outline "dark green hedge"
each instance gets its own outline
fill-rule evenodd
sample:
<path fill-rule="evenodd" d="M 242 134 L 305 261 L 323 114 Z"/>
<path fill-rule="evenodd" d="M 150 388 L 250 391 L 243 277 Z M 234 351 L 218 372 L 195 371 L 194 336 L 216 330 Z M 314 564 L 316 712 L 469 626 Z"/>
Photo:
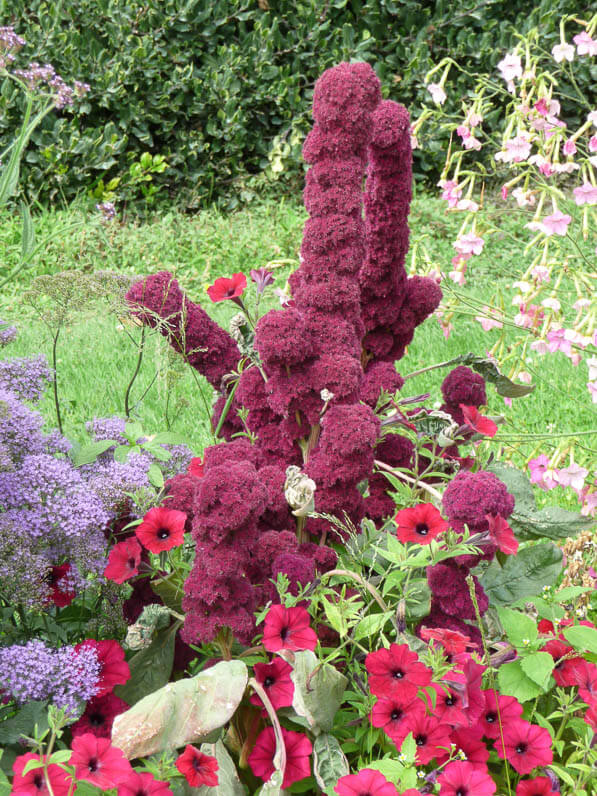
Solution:
<path fill-rule="evenodd" d="M 300 174 L 300 136 L 308 127 L 308 111 L 314 81 L 324 69 L 342 60 L 369 60 L 381 78 L 386 95 L 414 108 L 426 97 L 422 79 L 428 68 L 448 53 L 475 70 L 492 69 L 513 41 L 513 30 L 538 25 L 555 43 L 560 16 L 568 11 L 581 15 L 590 5 L 589 0 L 499 0 L 421 0 L 135 0 L 9 0 L 2 24 L 12 24 L 29 43 L 20 60 L 50 61 L 66 80 L 80 79 L 91 84 L 91 91 L 77 116 L 62 111 L 48 117 L 27 151 L 24 176 L 30 194 L 44 199 L 69 198 L 99 181 L 124 174 L 143 151 L 164 155 L 170 167 L 154 178 L 173 197 L 191 207 L 216 198 L 232 203 L 247 196 L 254 176 L 281 158 L 285 177 Z M 7 85 L 0 93 L 0 150 L 9 142 L 18 120 L 18 109 Z M 435 141 L 436 150 L 417 154 L 417 176 L 436 177 L 443 141 Z"/>

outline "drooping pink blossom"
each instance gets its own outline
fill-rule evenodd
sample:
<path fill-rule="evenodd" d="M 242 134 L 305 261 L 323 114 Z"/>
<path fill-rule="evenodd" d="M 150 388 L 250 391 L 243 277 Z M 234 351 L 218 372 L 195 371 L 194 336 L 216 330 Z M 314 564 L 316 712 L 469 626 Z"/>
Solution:
<path fill-rule="evenodd" d="M 432 83 L 427 85 L 427 89 L 436 105 L 443 105 L 446 100 L 447 96 L 445 92 L 443 87 L 439 84 Z"/>
<path fill-rule="evenodd" d="M 588 147 L 590 152 L 597 152 L 597 135 L 593 135 L 589 140 Z"/>
<path fill-rule="evenodd" d="M 565 236 L 572 219 L 570 215 L 562 213 L 558 208 L 550 215 L 545 217 L 542 222 L 546 234 L 551 235 L 556 234 L 560 236 Z"/>
<path fill-rule="evenodd" d="M 503 323 L 497 319 L 498 314 L 496 310 L 485 305 L 482 309 L 483 315 L 477 316 L 475 318 L 481 325 L 484 331 L 488 331 L 494 328 L 503 328 Z"/>
<path fill-rule="evenodd" d="M 448 206 L 451 208 L 455 207 L 462 194 L 462 190 L 458 186 L 457 182 L 453 180 L 448 180 L 446 181 L 442 181 L 441 186 L 443 190 L 442 193 L 441 198 L 448 202 Z"/>
<path fill-rule="evenodd" d="M 575 198 L 575 203 L 579 206 L 585 204 L 592 205 L 597 203 L 597 187 L 586 180 L 582 185 L 573 189 L 573 193 Z"/>
<path fill-rule="evenodd" d="M 460 255 L 478 255 L 482 252 L 484 244 L 484 239 L 478 236 L 474 233 L 467 233 L 459 236 L 453 245 L 454 247 Z"/>
<path fill-rule="evenodd" d="M 572 45 L 562 41 L 560 44 L 554 45 L 551 51 L 554 59 L 557 63 L 561 63 L 564 60 L 571 62 L 574 60 L 575 50 Z"/>
<path fill-rule="evenodd" d="M 533 459 L 528 462 L 528 467 L 531 474 L 530 481 L 538 486 L 542 489 L 547 490 L 551 489 L 557 486 L 556 471 L 551 467 L 551 463 L 548 457 L 544 454 L 540 454 L 539 456 Z"/>
<path fill-rule="evenodd" d="M 591 36 L 585 31 L 583 31 L 572 38 L 577 47 L 577 52 L 578 56 L 585 55 L 593 56 L 597 55 L 597 41 L 593 40 Z"/>
<path fill-rule="evenodd" d="M 563 151 L 564 155 L 569 156 L 576 154 L 577 150 L 576 144 L 573 138 L 569 138 L 564 142 L 563 147 Z"/>
<path fill-rule="evenodd" d="M 523 73 L 522 64 L 520 56 L 514 53 L 508 53 L 497 65 L 497 67 L 500 72 L 503 79 L 508 83 L 512 82 L 516 78 L 521 78 Z"/>
<path fill-rule="evenodd" d="M 556 479 L 560 486 L 565 487 L 571 487 L 579 496 L 583 489 L 585 480 L 589 472 L 587 469 L 582 467 L 576 463 L 572 462 L 568 467 L 560 469 L 556 475 Z"/>

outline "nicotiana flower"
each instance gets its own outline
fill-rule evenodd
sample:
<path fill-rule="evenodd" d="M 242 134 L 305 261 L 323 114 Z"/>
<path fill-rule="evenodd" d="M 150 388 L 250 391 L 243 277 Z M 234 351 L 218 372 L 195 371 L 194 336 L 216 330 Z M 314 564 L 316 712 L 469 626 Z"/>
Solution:
<path fill-rule="evenodd" d="M 523 73 L 522 64 L 520 56 L 514 53 L 509 53 L 498 63 L 497 67 L 506 83 L 511 83 L 516 78 L 521 78 Z"/>
<path fill-rule="evenodd" d="M 215 280 L 214 284 L 206 290 L 212 302 L 216 303 L 228 299 L 235 299 L 241 296 L 245 289 L 247 284 L 246 276 L 241 273 L 236 273 L 230 278 L 222 277 Z"/>
<path fill-rule="evenodd" d="M 570 62 L 574 61 L 575 49 L 572 45 L 565 42 L 562 42 L 553 46 L 551 51 L 554 59 L 558 64 L 565 60 Z"/>
<path fill-rule="evenodd" d="M 294 783 L 309 776 L 311 772 L 310 761 L 310 756 L 312 752 L 312 744 L 306 735 L 282 728 L 282 735 L 286 751 L 286 765 L 282 788 L 288 788 Z M 254 774 L 267 783 L 275 769 L 273 761 L 276 749 L 276 739 L 273 727 L 267 727 L 261 732 L 249 757 L 248 762 Z"/>
<path fill-rule="evenodd" d="M 425 545 L 447 530 L 449 526 L 434 505 L 430 503 L 424 503 L 411 508 L 400 510 L 396 515 L 395 520 L 397 527 L 397 537 L 402 543 L 409 542 L 414 542 Z"/>
<path fill-rule="evenodd" d="M 218 763 L 217 758 L 204 754 L 194 746 L 187 744 L 184 751 L 176 760 L 176 767 L 182 773 L 186 780 L 192 788 L 199 788 L 203 786 L 210 787 L 214 787 L 218 785 Z"/>
<path fill-rule="evenodd" d="M 578 56 L 585 55 L 593 56 L 597 55 L 597 41 L 593 40 L 591 36 L 585 31 L 583 31 L 572 38 L 577 47 L 577 52 Z"/>
<path fill-rule="evenodd" d="M 141 560 L 142 550 L 141 546 L 137 540 L 132 537 L 114 545 L 109 554 L 108 563 L 103 575 L 108 579 L 120 584 L 139 573 L 138 568 Z"/>
<path fill-rule="evenodd" d="M 340 796 L 363 796 L 364 793 L 370 796 L 398 796 L 398 792 L 395 786 L 379 771 L 365 768 L 360 771 L 356 774 L 348 775 L 341 777 L 334 788 L 334 792 Z M 413 794 L 420 792 L 411 789 Z M 411 792 L 406 791 L 405 796 Z"/>
<path fill-rule="evenodd" d="M 466 234 L 460 235 L 453 245 L 461 255 L 478 255 L 482 252 L 484 244 L 484 239 L 473 233 L 468 233 Z"/>
<path fill-rule="evenodd" d="M 545 217 L 542 222 L 543 227 L 545 234 L 550 235 L 556 234 L 560 236 L 565 236 L 572 219 L 570 215 L 562 213 L 560 210 L 556 209 L 551 215 Z"/>
<path fill-rule="evenodd" d="M 254 269 L 250 271 L 251 280 L 257 285 L 257 294 L 262 294 L 267 286 L 274 283 L 275 279 L 273 273 L 264 268 Z"/>
<path fill-rule="evenodd" d="M 286 608 L 281 605 L 272 605 L 267 614 L 264 625 L 263 643 L 266 650 L 270 652 L 276 652 L 284 649 L 293 650 L 315 649 L 317 642 L 317 635 L 310 627 L 310 617 L 306 609 L 301 606 Z"/>
<path fill-rule="evenodd" d="M 167 551 L 183 543 L 185 523 L 188 516 L 183 512 L 163 507 L 154 507 L 144 516 L 143 521 L 135 530 L 136 536 L 145 548 L 156 554 Z"/>
<path fill-rule="evenodd" d="M 573 189 L 573 193 L 575 198 L 575 203 L 579 206 L 585 204 L 592 205 L 597 203 L 597 186 L 596 186 L 586 180 L 582 185 Z"/>
<path fill-rule="evenodd" d="M 430 94 L 435 104 L 439 105 L 443 105 L 447 97 L 443 87 L 440 84 L 432 83 L 427 85 L 427 90 Z"/>
<path fill-rule="evenodd" d="M 121 750 L 111 745 L 110 739 L 99 737 L 91 733 L 87 733 L 75 737 L 72 742 L 72 753 L 69 763 L 75 766 L 75 775 L 77 780 L 84 780 L 93 784 L 102 790 L 107 790 L 116 787 L 130 776 L 133 769 Z"/>

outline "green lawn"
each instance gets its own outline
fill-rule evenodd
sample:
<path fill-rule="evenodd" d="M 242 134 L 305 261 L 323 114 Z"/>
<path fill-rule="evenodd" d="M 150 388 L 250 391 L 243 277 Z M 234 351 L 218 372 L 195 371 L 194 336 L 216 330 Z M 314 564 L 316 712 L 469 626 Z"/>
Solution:
<path fill-rule="evenodd" d="M 174 210 L 142 224 L 103 224 L 76 208 L 42 214 L 36 218 L 37 239 L 56 234 L 41 251 L 32 267 L 6 286 L 0 299 L 0 318 L 20 323 L 20 338 L 3 352 L 3 356 L 50 353 L 51 339 L 48 330 L 23 301 L 23 294 L 34 276 L 75 269 L 87 272 L 103 269 L 141 275 L 165 269 L 173 271 L 193 299 L 200 301 L 215 318 L 225 325 L 236 309 L 231 303 L 212 305 L 204 290 L 216 277 L 275 263 L 276 284 L 282 288 L 288 275 L 298 264 L 298 252 L 305 212 L 297 202 L 281 201 L 259 204 L 225 217 L 215 209 L 188 216 Z M 83 439 L 85 421 L 100 416 L 123 413 L 125 389 L 136 366 L 137 351 L 128 334 L 138 339 L 139 329 L 125 326 L 102 305 L 89 307 L 60 336 L 58 351 L 58 379 L 67 435 Z M 586 364 L 575 368 L 565 356 L 558 354 L 529 362 L 526 369 L 535 375 L 537 388 L 531 395 L 515 401 L 509 409 L 491 386 L 488 391 L 490 412 L 508 418 L 493 446 L 520 465 L 537 450 L 548 450 L 575 432 L 586 432 L 575 440 L 576 460 L 588 461 L 594 453 L 597 437 L 585 433 L 597 427 L 597 418 L 586 387 Z M 135 412 L 149 432 L 167 427 L 184 434 L 197 453 L 212 440 L 206 421 L 206 406 L 211 400 L 211 388 L 174 359 L 159 336 L 151 335 L 132 395 L 133 405 L 148 390 Z M 485 333 L 472 317 L 457 319 L 452 335 L 446 341 L 434 317 L 420 327 L 399 369 L 404 374 L 468 352 L 483 355 L 496 339 L 497 332 Z M 471 270 L 465 292 L 472 299 L 485 302 L 495 286 L 504 285 L 515 268 L 520 247 L 514 239 L 517 220 L 504 219 L 504 236 L 490 238 Z M 411 216 L 412 241 L 426 246 L 433 263 L 445 270 L 453 253 L 451 245 L 461 220 L 445 213 L 445 203 L 423 195 L 414 200 Z M 6 214 L 0 217 L 0 243 L 4 252 L 0 278 L 17 264 L 20 244 L 20 219 Z M 411 379 L 402 391 L 408 394 L 431 393 L 430 403 L 440 400 L 440 384 L 447 370 L 433 371 Z M 53 404 L 49 393 L 40 405 L 45 416 L 53 423 Z M 568 499 L 560 489 L 557 497 L 567 505 Z"/>

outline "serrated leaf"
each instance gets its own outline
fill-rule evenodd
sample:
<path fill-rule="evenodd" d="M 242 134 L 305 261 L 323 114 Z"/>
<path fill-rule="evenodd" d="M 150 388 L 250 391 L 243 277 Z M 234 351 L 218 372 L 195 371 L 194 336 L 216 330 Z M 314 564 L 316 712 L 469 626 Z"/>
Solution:
<path fill-rule="evenodd" d="M 589 652 L 597 654 L 597 629 L 582 625 L 574 625 L 563 629 L 563 634 L 566 639 L 574 648 L 583 652 Z"/>
<path fill-rule="evenodd" d="M 322 733 L 315 738 L 313 746 L 313 767 L 315 779 L 322 790 L 326 790 L 337 784 L 339 778 L 350 773 L 348 761 L 336 737 L 327 733 Z"/>
<path fill-rule="evenodd" d="M 525 647 L 527 643 L 535 641 L 538 635 L 537 625 L 536 621 L 524 613 L 504 607 L 498 607 L 498 615 L 507 637 L 513 646 L 520 649 Z"/>
<path fill-rule="evenodd" d="M 500 693 L 515 697 L 521 702 L 528 701 L 537 697 L 543 690 L 534 680 L 527 676 L 522 667 L 520 658 L 518 660 L 504 664 L 498 668 L 498 680 Z"/>
<path fill-rule="evenodd" d="M 480 581 L 491 603 L 497 606 L 502 605 L 509 605 L 525 597 L 533 597 L 542 593 L 543 586 L 554 584 L 560 574 L 562 566 L 562 551 L 553 544 L 547 542 L 522 549 L 516 555 L 508 556 L 503 568 L 495 559 L 490 565 L 482 576 Z"/>
<path fill-rule="evenodd" d="M 117 444 L 116 440 L 101 440 L 86 444 L 77 449 L 72 458 L 73 464 L 76 468 L 94 462 L 98 456 Z"/>
<path fill-rule="evenodd" d="M 546 690 L 554 667 L 554 659 L 548 652 L 537 652 L 520 657 L 521 667 L 524 673 L 544 691 Z"/>
<path fill-rule="evenodd" d="M 216 729 L 224 726 L 230 719 L 239 705 L 247 686 L 248 674 L 245 664 L 238 660 L 220 662 L 193 677 L 170 682 L 159 690 L 146 696 L 130 709 L 115 718 L 112 733 L 112 743 L 121 749 L 128 759 L 147 756 L 202 741 Z"/>

